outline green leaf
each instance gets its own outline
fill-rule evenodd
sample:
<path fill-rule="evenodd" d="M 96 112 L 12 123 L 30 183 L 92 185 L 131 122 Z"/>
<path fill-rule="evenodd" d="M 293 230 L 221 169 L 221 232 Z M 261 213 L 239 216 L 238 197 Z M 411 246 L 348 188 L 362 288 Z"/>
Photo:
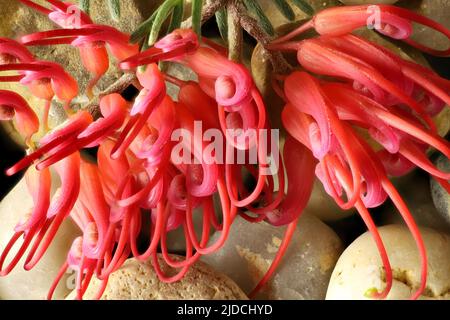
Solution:
<path fill-rule="evenodd" d="M 171 33 L 172 31 L 181 27 L 182 19 L 183 21 L 184 9 L 184 1 L 182 0 L 174 7 L 172 15 L 171 22 L 168 29 L 168 33 Z"/>
<path fill-rule="evenodd" d="M 192 0 L 192 28 L 197 35 L 198 35 L 199 39 L 201 38 L 201 20 L 202 16 L 203 0 Z"/>
<path fill-rule="evenodd" d="M 228 23 L 227 10 L 224 8 L 222 8 L 215 13 L 216 19 L 220 34 L 222 38 L 225 42 L 226 44 L 228 41 Z"/>
<path fill-rule="evenodd" d="M 85 12 L 87 14 L 89 14 L 90 6 L 90 0 L 79 0 L 78 3 L 79 1 L 79 6 L 81 10 Z"/>
<path fill-rule="evenodd" d="M 258 3 L 254 0 L 244 0 L 244 3 L 247 8 L 247 10 L 255 14 L 256 18 L 261 25 L 261 26 L 268 35 L 273 36 L 275 32 L 273 27 L 270 21 L 264 13 L 262 9 Z"/>
<path fill-rule="evenodd" d="M 310 4 L 304 0 L 292 0 L 293 3 L 301 10 L 307 14 L 311 16 L 315 15 L 314 14 L 314 10 Z"/>
<path fill-rule="evenodd" d="M 275 4 L 280 12 L 282 13 L 284 17 L 291 21 L 295 20 L 295 14 L 291 7 L 290 6 L 286 1 L 287 0 L 274 0 Z"/>
<path fill-rule="evenodd" d="M 135 31 L 131 34 L 130 41 L 132 43 L 136 43 L 147 36 L 152 28 L 153 22 L 155 20 L 158 10 L 156 10 L 148 19 L 139 25 Z"/>
<path fill-rule="evenodd" d="M 157 40 L 162 26 L 166 20 L 180 0 L 166 0 L 159 8 L 158 10 L 151 29 L 149 37 L 148 43 L 151 47 Z"/>
<path fill-rule="evenodd" d="M 111 17 L 113 20 L 118 21 L 120 20 L 121 13 L 120 4 L 120 0 L 108 0 L 108 4 Z"/>

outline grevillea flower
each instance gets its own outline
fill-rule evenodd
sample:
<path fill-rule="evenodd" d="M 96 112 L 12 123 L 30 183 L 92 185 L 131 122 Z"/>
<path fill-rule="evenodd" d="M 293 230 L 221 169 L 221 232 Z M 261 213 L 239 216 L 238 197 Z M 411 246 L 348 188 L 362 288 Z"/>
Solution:
<path fill-rule="evenodd" d="M 40 260 L 50 245 L 65 218 L 68 217 L 77 199 L 80 188 L 80 167 L 79 169 L 80 157 L 78 152 L 67 157 L 55 165 L 55 169 L 59 176 L 61 181 L 61 186 L 50 202 L 50 195 L 51 181 L 50 170 L 47 168 L 37 171 L 35 167 L 31 167 L 27 170 L 26 177 L 27 184 L 31 194 L 33 197 L 34 207 L 32 212 L 25 215 L 25 220 L 17 225 L 15 229 L 15 233 L 5 248 L 0 258 L 0 274 L 5 275 L 9 274 L 28 250 L 24 267 L 27 270 L 31 270 Z M 24 237 L 22 244 L 14 257 L 6 267 L 3 266 L 9 253 L 21 236 Z"/>
<path fill-rule="evenodd" d="M 25 100 L 21 96 L 14 92 L 4 90 L 0 90 L 0 121 L 10 120 L 15 119 L 17 129 L 24 137 L 27 145 L 31 146 L 31 138 L 34 134 L 38 132 L 39 128 L 39 122 L 38 118 L 34 112 Z"/>
<path fill-rule="evenodd" d="M 284 91 L 276 84 L 275 89 L 286 102 L 282 115 L 283 124 L 291 136 L 306 147 L 317 160 L 315 172 L 329 194 L 342 209 L 356 208 L 372 234 L 381 256 L 386 274 L 386 286 L 382 292 L 372 288 L 366 293 L 377 298 L 385 298 L 392 287 L 392 272 L 386 251 L 373 221 L 367 209 L 379 206 L 389 198 L 397 208 L 414 236 L 422 259 L 421 285 L 411 298 L 418 298 L 426 287 L 427 269 L 427 258 L 423 241 L 409 210 L 388 178 L 389 175 L 402 176 L 418 166 L 432 175 L 448 190 L 450 174 L 441 171 L 432 164 L 425 152 L 430 148 L 435 148 L 450 158 L 450 144 L 436 134 L 432 117 L 439 113 L 449 102 L 449 82 L 428 69 L 399 57 L 387 49 L 350 33 L 354 30 L 366 25 L 371 18 L 372 10 L 378 10 L 380 21 L 374 26 L 379 32 L 396 39 L 401 39 L 419 49 L 437 55 L 448 55 L 450 51 L 437 51 L 411 41 L 412 21 L 433 28 L 450 38 L 450 32 L 442 26 L 430 20 L 398 7 L 381 5 L 332 8 L 320 12 L 310 21 L 287 35 L 276 40 L 270 45 L 270 49 L 295 50 L 300 65 L 312 73 L 334 77 L 338 81 L 318 80 L 305 72 L 296 72 L 283 79 Z M 286 42 L 310 28 L 314 28 L 321 36 L 307 40 Z M 355 128 L 365 130 L 380 146 L 375 151 L 359 134 Z M 303 173 L 307 174 L 311 169 L 305 165 Z M 290 159 L 285 159 L 287 167 Z"/>
<path fill-rule="evenodd" d="M 15 71 L 20 74 L 16 76 L 0 76 L 0 81 L 17 81 L 29 88 L 33 95 L 45 101 L 45 103 L 42 121 L 44 128 L 48 129 L 48 115 L 52 101 L 55 96 L 64 102 L 64 107 L 66 112 L 70 112 L 70 102 L 78 95 L 78 85 L 75 79 L 71 76 L 58 64 L 52 62 L 36 60 L 28 63 L 16 63 L 0 65 L 0 71 Z"/>
<path fill-rule="evenodd" d="M 61 27 L 66 29 L 79 28 L 83 25 L 89 24 L 93 23 L 90 17 L 86 13 L 79 9 L 77 5 L 69 2 L 65 2 L 57 0 L 46 0 L 47 3 L 50 4 L 50 9 L 35 2 L 30 0 L 18 0 L 22 3 L 37 11 L 46 15 L 55 23 Z"/>
<path fill-rule="evenodd" d="M 139 66 L 145 65 L 149 65 L 156 62 L 164 60 L 169 60 L 178 61 L 185 56 L 193 53 L 198 49 L 199 45 L 197 35 L 191 30 L 177 29 L 157 42 L 154 46 L 140 53 L 121 61 L 120 67 L 125 70 L 131 70 Z"/>
<path fill-rule="evenodd" d="M 450 53 L 450 48 L 442 51 L 436 50 L 429 48 L 410 39 L 413 32 L 412 24 L 415 23 L 431 28 L 441 33 L 450 39 L 450 31 L 440 24 L 432 20 L 406 9 L 390 5 L 361 5 L 359 6 L 349 6 L 328 8 L 320 12 L 309 21 L 290 33 L 274 41 L 274 43 L 280 43 L 291 39 L 301 34 L 307 30 L 313 28 L 321 35 L 328 36 L 340 36 L 352 33 L 354 30 L 365 27 L 369 24 L 376 30 L 381 33 L 392 38 L 402 40 L 410 45 L 428 53 L 438 56 L 448 56 Z"/>
<path fill-rule="evenodd" d="M 145 125 L 151 114 L 162 102 L 166 94 L 166 90 L 163 76 L 159 70 L 156 64 L 148 65 L 143 73 L 138 72 L 137 76 L 140 83 L 144 88 L 140 93 L 130 111 L 130 118 L 119 139 L 116 147 L 113 151 L 112 157 L 116 157 L 124 152 L 130 145 Z"/>
<path fill-rule="evenodd" d="M 76 28 L 67 28 L 34 33 L 21 37 L 21 42 L 27 46 L 69 44 L 78 48 L 83 65 L 87 70 L 93 74 L 93 78 L 86 89 L 86 93 L 90 99 L 93 95 L 92 90 L 101 77 L 106 73 L 109 67 L 109 58 L 107 48 L 118 61 L 121 61 L 136 54 L 139 50 L 139 45 L 129 44 L 130 36 L 110 26 L 94 24 L 88 16 L 81 15 L 81 25 Z M 58 11 L 49 14 L 53 18 L 60 20 L 62 14 L 62 21 L 66 21 L 65 13 L 60 10 L 67 10 L 67 4 L 62 4 L 58 1 L 49 1 Z M 68 27 L 63 24 L 62 27 Z"/>
<path fill-rule="evenodd" d="M 246 67 L 227 59 L 225 50 L 205 39 L 200 41 L 192 30 L 176 30 L 139 54 L 137 45 L 129 44 L 129 36 L 111 27 L 94 24 L 88 16 L 81 12 L 79 26 L 70 18 L 71 3 L 52 0 L 50 9 L 30 1 L 22 0 L 25 4 L 47 15 L 64 29 L 40 32 L 21 38 L 26 45 L 70 44 L 79 48 L 83 64 L 94 76 L 86 93 L 92 96 L 92 88 L 109 67 L 108 49 L 120 62 L 121 69 L 136 73 L 141 87 L 138 97 L 130 104 L 118 94 L 105 95 L 100 101 L 101 118 L 94 120 L 87 111 L 80 110 L 70 115 L 67 121 L 46 134 L 27 156 L 7 171 L 10 175 L 27 168 L 26 177 L 35 208 L 19 226 L 0 258 L 0 275 L 8 275 L 28 250 L 25 263 L 26 270 L 35 266 L 47 249 L 63 220 L 70 217 L 81 230 L 81 236 L 75 239 L 64 263 L 49 292 L 49 299 L 68 268 L 77 270 L 76 290 L 78 299 L 82 298 L 94 276 L 103 281 L 96 298 L 103 294 L 110 274 L 116 270 L 131 256 L 142 261 L 150 259 L 160 280 L 170 283 L 180 280 L 200 257 L 218 251 L 225 242 L 237 214 L 251 222 L 266 221 L 276 226 L 288 225 L 279 253 L 251 296 L 268 281 L 283 257 L 312 191 L 314 176 L 318 177 L 331 197 L 342 209 L 356 208 L 371 232 L 380 252 L 386 274 L 386 286 L 383 291 L 370 290 L 374 297 L 385 298 L 392 285 L 392 270 L 382 240 L 368 211 L 389 199 L 393 201 L 414 235 L 422 258 L 422 282 L 413 298 L 417 298 L 426 286 L 427 260 L 422 239 L 408 209 L 388 178 L 391 174 L 402 175 L 416 166 L 426 170 L 448 188 L 449 174 L 439 170 L 427 159 L 426 152 L 431 146 L 450 157 L 449 143 L 435 135 L 433 118 L 450 100 L 448 96 L 449 83 L 431 71 L 400 58 L 384 48 L 348 33 L 366 23 L 368 6 L 338 8 L 324 11 L 293 33 L 273 43 L 270 48 L 297 50 L 299 63 L 308 71 L 333 77 L 340 81 L 318 80 L 305 72 L 296 72 L 284 78 L 284 88 L 275 87 L 287 103 L 283 113 L 283 122 L 288 132 L 282 157 L 271 141 L 278 137 L 265 137 L 264 132 L 270 129 L 263 101 Z M 21 81 L 37 96 L 49 102 L 56 96 L 68 105 L 78 92 L 76 85 L 61 67 L 51 63 L 34 61 L 22 45 L 0 39 L 0 56 L 6 63 L 0 67 L 0 71 L 17 71 L 19 75 L 0 78 L 5 81 Z M 395 38 L 399 38 L 427 51 L 442 54 L 410 41 L 412 20 L 430 26 L 448 36 L 448 31 L 424 18 L 390 6 L 381 6 L 381 24 L 376 30 Z M 5 119 L 10 119 L 15 111 L 18 127 L 28 139 L 36 131 L 37 121 L 19 98 L 0 92 L 0 103 Z M 198 81 L 184 81 L 165 74 L 156 65 L 161 61 L 182 64 L 197 74 Z M 171 258 L 167 245 L 168 233 L 178 229 L 183 229 L 186 242 L 186 256 L 180 261 Z M 282 43 L 312 26 L 323 36 L 298 42 Z M 61 180 L 61 190 L 50 200 L 50 168 L 55 169 Z M 80 156 L 81 149 L 98 147 L 97 163 L 88 162 Z M 364 130 L 381 146 L 375 151 L 358 134 L 356 128 Z M 166 264 L 179 270 L 175 275 L 166 275 L 159 264 L 158 253 L 159 248 Z M 196 134 L 198 122 L 209 132 L 220 132 L 220 139 Z M 12 248 L 22 236 L 23 242 L 14 258 L 4 267 L 5 262 Z M 137 248 L 140 233 L 147 233 L 149 240 L 143 253 Z M 166 81 L 179 87 L 178 97 L 167 96 Z M 194 215 L 202 215 L 202 231 L 200 237 L 193 226 Z M 238 163 L 239 152 L 249 159 L 256 150 L 255 163 Z M 252 191 L 244 182 L 243 173 L 257 182 Z M 208 245 L 211 229 L 221 233 L 216 242 Z M 213 206 L 216 196 L 221 204 L 221 223 Z M 279 165 L 272 172 L 268 157 L 278 161 Z M 149 230 L 143 230 L 142 218 L 150 220 Z M 205 143 L 214 140 L 217 150 Z"/>
<path fill-rule="evenodd" d="M 43 157 L 37 164 L 38 169 L 42 169 L 50 166 L 71 154 L 84 148 L 92 148 L 98 146 L 107 138 L 115 133 L 122 125 L 126 117 L 127 103 L 119 94 L 111 94 L 102 98 L 100 102 L 100 108 L 101 112 L 104 117 L 99 119 L 94 122 L 91 115 L 85 111 L 79 112 L 72 116 L 64 123 L 50 132 L 40 140 L 40 148 L 29 154 L 6 172 L 11 175 L 30 165 L 35 161 Z"/>
<path fill-rule="evenodd" d="M 424 128 L 417 121 L 405 119 L 392 109 L 384 106 L 344 84 L 333 83 L 320 85 L 319 82 L 306 73 L 294 73 L 285 80 L 285 94 L 288 104 L 283 113 L 283 122 L 290 134 L 309 148 L 320 162 L 316 168 L 316 173 L 328 192 L 343 209 L 351 205 L 356 207 L 374 236 L 383 258 L 387 279 L 386 290 L 378 297 L 385 297 L 390 290 L 391 282 L 391 272 L 385 252 L 366 208 L 378 207 L 389 196 L 399 210 L 416 239 L 422 258 L 422 285 L 413 297 L 417 298 L 425 288 L 427 260 L 422 239 L 407 207 L 388 179 L 388 173 L 383 165 L 384 161 L 353 130 L 350 124 L 356 125 L 368 130 L 372 137 L 393 154 L 397 153 L 436 177 L 446 180 L 450 178 L 450 174 L 439 171 L 428 159 L 424 150 L 417 146 L 424 145 L 434 147 L 449 157 L 450 153 L 448 142 Z M 322 137 L 329 137 L 330 145 L 319 154 L 313 151 L 321 146 Z M 351 201 L 344 205 L 341 197 L 344 190 Z M 320 126 L 320 122 L 328 123 L 328 126 Z M 311 110 L 324 110 L 315 113 Z"/>
<path fill-rule="evenodd" d="M 19 43 L 11 39 L 7 38 L 0 37 L 0 65 L 4 64 L 19 63 L 17 62 L 24 63 L 28 63 L 33 61 L 34 59 L 33 55 L 29 51 L 26 47 Z"/>
<path fill-rule="evenodd" d="M 389 291 L 392 283 L 392 271 L 383 245 L 373 222 L 366 208 L 376 207 L 386 200 L 387 194 L 391 197 L 412 230 L 418 244 L 423 261 L 422 268 L 422 285 L 416 296 L 420 295 L 421 291 L 425 287 L 426 271 L 426 258 L 423 243 L 417 228 L 407 208 L 389 181 L 385 170 L 381 162 L 367 144 L 352 130 L 351 126 L 340 119 L 338 108 L 344 107 L 327 96 L 327 92 L 334 92 L 330 89 L 325 91 L 325 87 L 321 87 L 318 81 L 306 73 L 294 73 L 285 80 L 285 93 L 288 104 L 283 112 L 283 121 L 289 133 L 313 152 L 316 144 L 320 144 L 320 137 L 329 136 L 331 142 L 328 148 L 315 156 L 319 162 L 316 167 L 316 174 L 324 185 L 325 189 L 336 201 L 339 205 L 343 206 L 342 198 L 344 191 L 350 200 L 345 207 L 352 206 L 357 208 L 374 237 L 381 254 L 386 274 L 386 289 L 376 297 L 385 297 Z M 320 128 L 318 121 L 323 115 L 311 114 L 311 109 L 326 110 L 328 126 L 325 131 Z M 362 117 L 357 117 L 346 108 L 343 114 L 345 120 L 353 120 L 364 121 Z M 369 113 L 360 106 L 356 113 Z M 359 103 L 353 102 L 353 106 Z M 367 116 L 366 121 L 371 118 Z"/>

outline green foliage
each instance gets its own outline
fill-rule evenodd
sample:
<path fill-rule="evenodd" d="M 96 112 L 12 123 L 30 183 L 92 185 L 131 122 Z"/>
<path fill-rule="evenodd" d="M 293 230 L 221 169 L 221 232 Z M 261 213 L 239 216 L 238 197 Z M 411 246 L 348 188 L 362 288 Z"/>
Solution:
<path fill-rule="evenodd" d="M 285 17 L 289 20 L 292 21 L 295 19 L 295 13 L 287 2 L 286 0 L 274 0 L 275 3 L 278 9 L 283 15 Z"/>
<path fill-rule="evenodd" d="M 153 22 L 152 27 L 150 31 L 148 42 L 150 46 L 152 45 L 158 40 L 161 29 L 163 25 L 166 20 L 171 14 L 174 8 L 180 1 L 181 0 L 167 0 L 158 8 L 156 12 L 156 16 Z"/>
<path fill-rule="evenodd" d="M 201 20 L 202 16 L 203 0 L 192 0 L 192 28 L 194 31 L 199 37 L 200 39 L 201 33 Z"/>
<path fill-rule="evenodd" d="M 292 0 L 293 3 L 301 10 L 307 14 L 311 16 L 315 15 L 314 14 L 314 10 L 309 3 L 304 0 Z"/>
<path fill-rule="evenodd" d="M 145 47 L 151 46 L 162 36 L 173 31 L 181 26 L 184 13 L 184 0 L 165 0 L 147 20 L 140 24 L 136 30 L 131 34 L 131 42 L 136 43 L 146 39 Z M 246 9 L 258 22 L 266 33 L 272 37 L 275 33 L 274 28 L 270 21 L 262 9 L 257 0 L 242 0 Z M 191 0 L 192 6 L 191 16 L 192 18 L 192 29 L 201 37 L 201 32 L 202 9 L 204 4 L 204 0 Z M 227 42 L 228 25 L 226 8 L 222 8 L 215 13 L 217 23 L 222 38 Z M 277 8 L 288 20 L 292 21 L 296 18 L 290 3 L 286 0 L 273 0 Z M 313 15 L 314 11 L 310 4 L 304 0 L 292 0 L 292 3 L 309 15 Z M 120 15 L 120 0 L 108 0 L 111 9 L 111 13 L 114 18 Z M 80 5 L 88 6 L 88 0 L 80 0 Z M 170 22 L 167 28 L 162 28 L 168 20 Z"/>
<path fill-rule="evenodd" d="M 174 8 L 172 14 L 171 22 L 168 29 L 168 33 L 172 32 L 172 31 L 181 27 L 181 25 L 184 13 L 184 1 L 180 1 Z"/>
<path fill-rule="evenodd" d="M 221 37 L 227 44 L 228 40 L 228 18 L 227 11 L 225 8 L 221 8 L 223 9 L 218 10 L 215 14 L 216 19 L 219 30 Z"/>
<path fill-rule="evenodd" d="M 272 36 L 275 34 L 274 29 L 270 21 L 263 11 L 261 7 L 257 1 L 255 0 L 244 0 L 244 3 L 246 7 L 249 12 L 253 13 L 263 29 L 268 35 Z"/>
<path fill-rule="evenodd" d="M 137 28 L 131 35 L 130 41 L 133 43 L 137 43 L 144 38 L 147 37 L 152 27 L 154 21 L 158 12 L 158 10 L 157 10 L 146 20 L 137 27 Z"/>
<path fill-rule="evenodd" d="M 153 45 L 162 35 L 163 27 L 170 17 L 170 25 L 164 30 L 164 34 L 169 33 L 176 29 L 181 27 L 182 20 L 184 15 L 184 0 L 167 0 L 161 4 L 156 11 L 133 32 L 131 36 L 131 42 L 136 43 L 147 37 L 147 46 Z M 203 1 L 201 0 L 192 0 L 192 10 L 191 14 L 192 18 L 192 29 L 201 37 L 201 24 Z"/>

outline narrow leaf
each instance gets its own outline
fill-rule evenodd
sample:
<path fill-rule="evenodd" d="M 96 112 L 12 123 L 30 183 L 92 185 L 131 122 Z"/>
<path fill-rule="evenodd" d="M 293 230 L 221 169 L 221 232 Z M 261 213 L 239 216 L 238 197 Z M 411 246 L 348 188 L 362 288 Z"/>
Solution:
<path fill-rule="evenodd" d="M 131 43 L 136 43 L 147 36 L 149 33 L 152 27 L 154 21 L 156 17 L 158 10 L 156 10 L 149 18 L 140 25 L 137 28 L 131 35 L 130 40 Z"/>
<path fill-rule="evenodd" d="M 292 0 L 293 3 L 301 10 L 307 14 L 311 16 L 315 15 L 314 14 L 314 10 L 310 4 L 304 0 Z"/>
<path fill-rule="evenodd" d="M 248 10 L 254 14 L 255 14 L 256 18 L 261 25 L 261 26 L 268 35 L 273 36 L 275 32 L 273 27 L 270 21 L 264 13 L 262 9 L 256 0 L 244 0 L 244 3 Z"/>
<path fill-rule="evenodd" d="M 295 20 L 295 14 L 291 7 L 290 6 L 286 1 L 287 0 L 274 0 L 274 2 L 278 9 L 283 15 L 286 18 L 291 21 Z"/>
<path fill-rule="evenodd" d="M 90 0 L 79 0 L 79 6 L 82 11 L 83 11 L 87 14 L 89 14 L 90 6 Z"/>
<path fill-rule="evenodd" d="M 108 0 L 108 4 L 111 17 L 113 20 L 118 21 L 120 20 L 121 11 L 120 6 L 120 0 Z"/>
<path fill-rule="evenodd" d="M 221 8 L 223 9 L 218 10 L 215 15 L 220 34 L 222 38 L 225 42 L 226 44 L 228 41 L 228 22 L 227 11 L 225 8 Z"/>
<path fill-rule="evenodd" d="M 199 39 L 201 38 L 201 21 L 203 4 L 203 0 L 192 0 L 192 28 L 197 35 L 198 35 Z"/>
<path fill-rule="evenodd" d="M 157 12 L 156 16 L 151 29 L 148 42 L 149 46 L 152 46 L 157 40 L 162 26 L 170 14 L 172 13 L 174 6 L 176 6 L 180 0 L 166 0 L 159 8 Z"/>
<path fill-rule="evenodd" d="M 168 29 L 168 33 L 171 33 L 172 31 L 181 27 L 182 19 L 183 21 L 184 9 L 184 1 L 182 0 L 174 7 L 172 15 L 171 22 Z"/>

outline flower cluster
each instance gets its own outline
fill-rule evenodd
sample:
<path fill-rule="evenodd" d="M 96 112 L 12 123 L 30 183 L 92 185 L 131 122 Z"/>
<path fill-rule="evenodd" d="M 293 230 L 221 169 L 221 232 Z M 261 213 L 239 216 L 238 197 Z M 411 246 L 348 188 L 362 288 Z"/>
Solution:
<path fill-rule="evenodd" d="M 427 261 L 424 243 L 408 208 L 387 176 L 403 176 L 417 166 L 432 175 L 448 190 L 450 174 L 438 170 L 427 157 L 426 151 L 432 147 L 450 158 L 450 147 L 448 142 L 437 134 L 433 117 L 450 104 L 449 81 L 441 78 L 432 71 L 413 62 L 405 60 L 383 47 L 352 34 L 355 29 L 366 26 L 369 6 L 356 6 L 329 9 L 322 11 L 309 22 L 271 44 L 271 49 L 296 50 L 298 62 L 306 71 L 297 71 L 283 79 L 284 90 L 275 82 L 275 87 L 286 103 L 282 116 L 283 123 L 290 135 L 309 149 L 310 155 L 317 160 L 312 167 L 303 167 L 304 173 L 314 171 L 328 193 L 342 209 L 356 208 L 372 233 L 381 255 L 386 273 L 386 288 L 380 293 L 375 289 L 368 292 L 375 297 L 385 298 L 392 287 L 392 270 L 382 241 L 367 208 L 376 208 L 390 198 L 398 209 L 416 240 L 422 259 L 422 283 L 412 298 L 418 298 L 426 287 Z M 433 21 L 394 6 L 379 6 L 381 20 L 376 30 L 387 36 L 404 41 L 427 52 L 439 55 L 448 55 L 448 50 L 440 52 L 422 46 L 409 39 L 412 32 L 412 22 L 417 22 L 440 31 L 450 39 L 450 32 Z M 320 34 L 316 37 L 298 41 L 288 41 L 312 27 Z M 328 76 L 335 80 L 318 79 L 314 75 Z M 374 143 L 370 144 L 361 132 L 366 132 Z"/>
<path fill-rule="evenodd" d="M 280 192 L 274 197 L 274 176 L 266 173 L 270 165 L 266 155 L 281 159 L 278 149 L 268 150 L 259 132 L 269 129 L 264 103 L 247 69 L 241 65 L 228 60 L 224 49 L 207 41 L 201 43 L 193 30 L 176 30 L 140 54 L 136 45 L 129 44 L 129 36 L 111 27 L 96 25 L 82 14 L 81 26 L 62 25 L 63 29 L 35 33 L 21 38 L 21 43 L 5 39 L 3 43 L 13 47 L 3 59 L 8 61 L 1 70 L 14 70 L 20 75 L 3 77 L 3 81 L 19 81 L 28 86 L 33 94 L 46 101 L 45 117 L 41 123 L 46 134 L 32 146 L 23 159 L 7 170 L 9 176 L 26 169 L 26 179 L 35 207 L 16 228 L 13 236 L 0 257 L 0 274 L 4 276 L 11 272 L 25 255 L 25 269 L 30 270 L 38 263 L 52 242 L 63 221 L 70 217 L 83 233 L 74 242 L 64 264 L 49 293 L 50 298 L 66 270 L 70 268 L 77 271 L 77 297 L 81 299 L 93 275 L 104 281 L 131 256 L 143 261 L 152 259 L 156 271 L 161 280 L 171 282 L 179 280 L 201 256 L 216 251 L 224 244 L 234 219 L 239 213 L 252 222 L 268 220 L 277 225 L 295 223 L 309 197 L 308 191 L 300 200 L 293 193 L 299 190 L 291 187 L 286 196 L 284 190 L 284 168 L 276 168 L 274 174 L 281 183 Z M 94 74 L 94 79 L 87 91 L 91 93 L 94 84 L 109 67 L 108 50 L 119 62 L 120 69 L 137 74 L 140 93 L 132 103 L 116 93 L 103 96 L 99 104 L 102 117 L 95 119 L 86 110 L 72 111 L 70 101 L 79 93 L 75 81 L 58 64 L 36 60 L 24 46 L 70 44 L 78 48 L 85 68 Z M 246 155 L 256 149 L 257 164 L 237 164 L 233 162 L 210 161 L 221 156 L 214 149 L 206 155 L 207 144 L 196 135 L 194 123 L 198 121 L 207 129 L 212 128 L 222 131 L 225 138 L 220 149 L 233 149 Z M 11 119 L 15 110 L 17 127 L 30 142 L 39 127 L 39 121 L 24 100 L 12 93 L 0 92 L 4 119 Z M 176 261 L 168 254 L 167 233 L 182 227 L 186 238 L 186 256 L 184 261 Z M 198 82 L 179 80 L 160 71 L 157 64 L 163 60 L 182 64 L 198 75 Z M 49 105 L 54 96 L 64 101 L 69 116 L 66 122 L 49 130 L 46 119 Z M 63 14 L 68 4 L 50 0 L 53 11 L 29 1 L 23 2 L 52 17 Z M 168 277 L 161 271 L 157 257 L 159 247 L 167 264 L 180 270 L 176 276 Z M 203 229 L 200 240 L 194 229 L 193 212 L 195 208 L 202 208 Z M 98 148 L 97 164 L 83 158 L 81 151 L 87 148 Z M 51 170 L 59 176 L 61 187 L 51 198 Z M 138 239 L 141 232 L 149 233 L 150 237 L 147 249 L 140 253 Z M 175 100 L 167 95 L 166 89 L 167 81 L 179 87 L 179 93 Z M 254 190 L 248 190 L 242 172 L 258 181 Z M 212 227 L 223 234 L 215 244 L 208 244 Z M 173 142 L 173 133 L 178 129 L 184 129 L 180 144 Z M 181 151 L 194 161 L 180 162 L 175 160 Z M 220 199 L 221 213 L 215 212 L 213 200 L 216 196 Z M 151 219 L 150 230 L 142 230 L 146 215 Z M 294 172 L 298 163 L 290 161 L 286 171 Z M 21 238 L 20 248 L 12 258 L 8 258 Z M 302 157 L 302 148 L 292 154 Z M 281 202 L 286 208 L 275 212 Z M 228 129 L 232 129 L 238 134 L 230 135 Z M 255 216 L 244 214 L 250 209 Z"/>

